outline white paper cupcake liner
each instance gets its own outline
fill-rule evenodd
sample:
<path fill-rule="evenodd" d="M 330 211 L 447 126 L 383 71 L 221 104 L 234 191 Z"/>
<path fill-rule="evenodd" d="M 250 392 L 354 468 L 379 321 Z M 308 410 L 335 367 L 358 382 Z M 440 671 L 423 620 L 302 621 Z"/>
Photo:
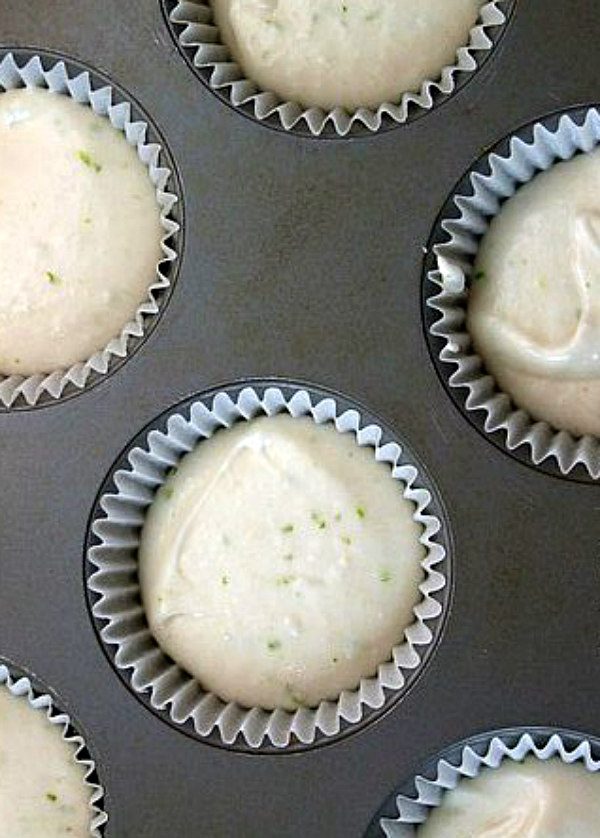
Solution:
<path fill-rule="evenodd" d="M 545 422 L 533 420 L 525 410 L 516 408 L 507 394 L 500 392 L 493 378 L 486 371 L 481 357 L 475 353 L 466 326 L 466 310 L 470 277 L 480 241 L 503 202 L 539 172 L 548 169 L 556 162 L 569 159 L 578 153 L 592 151 L 600 142 L 600 114 L 595 107 L 585 111 L 583 121 L 564 113 L 555 126 L 539 121 L 532 126 L 531 139 L 510 138 L 507 151 L 489 154 L 485 173 L 474 172 L 469 176 L 469 194 L 455 194 L 452 203 L 459 216 L 442 220 L 440 226 L 444 234 L 444 242 L 433 246 L 436 267 L 426 275 L 434 291 L 425 302 L 437 318 L 429 328 L 430 334 L 444 342 L 438 357 L 443 364 L 454 368 L 448 379 L 449 388 L 460 390 L 466 412 L 479 411 L 485 415 L 484 430 L 490 434 L 500 434 L 505 448 L 511 453 L 526 447 L 528 457 L 535 466 L 553 460 L 562 475 L 569 475 L 580 464 L 594 480 L 600 478 L 600 440 L 591 436 L 575 437 L 565 431 L 557 431 Z"/>
<path fill-rule="evenodd" d="M 89 787 L 90 817 L 90 835 L 94 838 L 101 838 L 104 824 L 109 820 L 103 808 L 104 789 L 94 780 L 96 766 L 90 755 L 84 739 L 77 733 L 69 716 L 56 707 L 54 699 L 48 694 L 42 692 L 33 686 L 29 678 L 20 674 L 12 673 L 9 667 L 0 660 L 0 689 L 5 688 L 14 696 L 26 700 L 35 712 L 43 712 L 50 724 L 58 726 L 61 730 L 64 741 L 71 746 L 74 760 L 84 767 L 85 773 L 85 784 Z"/>
<path fill-rule="evenodd" d="M 351 112 L 340 107 L 327 112 L 319 107 L 305 108 L 297 103 L 282 100 L 275 93 L 260 90 L 256 84 L 247 78 L 238 64 L 233 61 L 228 47 L 221 42 L 218 28 L 214 25 L 212 11 L 209 3 L 196 0 L 186 0 L 176 3 L 168 15 L 168 20 L 184 53 L 192 53 L 191 62 L 206 80 L 209 87 L 236 108 L 242 108 L 260 122 L 273 118 L 280 127 L 288 131 L 295 129 L 308 130 L 314 137 L 328 131 L 339 136 L 345 136 L 360 129 L 375 133 L 386 124 L 402 124 L 408 121 L 413 112 L 429 111 L 443 98 L 449 97 L 457 88 L 461 74 L 472 74 L 481 64 L 494 45 L 491 35 L 506 24 L 513 4 L 512 0 L 493 0 L 482 5 L 478 24 L 471 30 L 469 43 L 457 51 L 455 64 L 443 68 L 438 79 L 424 81 L 419 91 L 404 93 L 399 104 L 388 102 L 382 103 L 377 110 L 363 107 Z"/>
<path fill-rule="evenodd" d="M 442 805 L 445 792 L 455 788 L 463 779 L 477 777 L 484 769 L 496 769 L 505 759 L 519 762 L 529 756 L 534 756 L 542 761 L 557 758 L 568 764 L 579 762 L 590 772 L 597 772 L 600 768 L 600 760 L 593 757 L 591 741 L 585 735 L 533 728 L 529 730 L 519 728 L 517 732 L 503 731 L 491 734 L 482 741 L 479 737 L 476 744 L 466 744 L 456 759 L 440 758 L 431 778 L 419 775 L 414 778 L 414 793 L 409 796 L 399 794 L 395 800 L 398 816 L 394 818 L 382 818 L 379 822 L 379 835 L 386 838 L 407 838 L 416 834 L 419 825 L 426 821 L 431 810 Z"/>
<path fill-rule="evenodd" d="M 155 277 L 149 276 L 147 297 L 137 309 L 134 319 L 125 324 L 118 335 L 113 338 L 107 346 L 87 360 L 48 374 L 0 376 L 0 403 L 7 407 L 23 402 L 31 407 L 44 399 L 55 400 L 82 389 L 127 356 L 133 343 L 137 344 L 147 331 L 148 325 L 158 315 L 171 283 L 170 274 L 178 255 L 169 243 L 181 227 L 170 215 L 178 199 L 173 190 L 172 171 L 162 165 L 163 150 L 160 144 L 146 141 L 149 124 L 140 120 L 132 121 L 132 105 L 123 99 L 116 89 L 101 80 L 102 86 L 97 86 L 92 74 L 86 70 L 71 74 L 64 61 L 33 54 L 21 63 L 13 53 L 7 53 L 0 62 L 0 91 L 23 87 L 41 87 L 70 97 L 81 104 L 89 106 L 97 114 L 109 119 L 113 127 L 123 132 L 129 144 L 136 147 L 140 161 L 147 167 L 150 179 L 156 190 L 156 200 L 160 207 L 160 218 L 163 234 L 161 243 L 162 257 L 157 266 Z M 48 71 L 43 67 L 42 59 L 52 63 Z"/>
<path fill-rule="evenodd" d="M 90 528 L 95 539 L 87 554 L 92 571 L 87 584 L 93 595 L 92 613 L 100 625 L 101 642 L 116 649 L 113 662 L 118 670 L 127 670 L 126 682 L 137 693 L 148 692 L 151 709 L 168 712 L 168 719 L 178 727 L 191 722 L 191 730 L 201 738 L 213 736 L 220 744 L 233 745 L 239 737 L 251 748 L 271 745 L 278 749 L 293 744 L 312 745 L 319 736 L 331 737 L 339 733 L 343 726 L 358 724 L 367 711 L 384 708 L 392 697 L 424 666 L 441 632 L 448 592 L 445 535 L 440 519 L 429 512 L 433 494 L 424 487 L 418 469 L 404 460 L 403 450 L 397 442 L 384 442 L 382 428 L 374 424 L 364 425 L 358 409 L 340 410 L 334 396 L 313 395 L 304 388 L 286 385 L 289 396 L 276 386 L 266 386 L 261 395 L 253 386 L 234 391 L 233 396 L 222 390 L 211 398 L 189 402 L 184 412 L 172 411 L 163 430 L 152 430 L 120 460 L 126 466 L 109 475 Z M 137 550 L 145 514 L 168 471 L 203 439 L 211 436 L 216 430 L 259 415 L 271 415 L 286 411 L 293 416 L 311 416 L 317 424 L 332 422 L 340 433 L 354 433 L 359 445 L 372 446 L 376 459 L 391 464 L 391 477 L 404 483 L 404 496 L 415 505 L 414 519 L 422 525 L 421 543 L 427 548 L 423 563 L 424 579 L 419 588 L 423 599 L 414 607 L 414 621 L 405 631 L 403 641 L 393 649 L 391 661 L 380 664 L 377 676 L 362 679 L 357 689 L 343 692 L 337 702 L 323 701 L 317 709 L 301 708 L 294 713 L 283 710 L 243 709 L 203 690 L 199 683 L 170 660 L 159 648 L 146 623 L 137 573 Z"/>

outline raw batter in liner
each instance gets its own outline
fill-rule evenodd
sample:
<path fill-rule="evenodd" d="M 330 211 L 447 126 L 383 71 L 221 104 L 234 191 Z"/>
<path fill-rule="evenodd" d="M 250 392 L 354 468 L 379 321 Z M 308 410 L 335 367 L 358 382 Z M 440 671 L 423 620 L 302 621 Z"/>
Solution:
<path fill-rule="evenodd" d="M 0 94 L 0 353 L 0 374 L 32 375 L 62 369 L 89 358 L 119 335 L 124 325 L 133 318 L 156 276 L 162 234 L 159 205 L 147 170 L 121 132 L 113 128 L 109 121 L 64 95 L 37 88 L 11 90 Z"/>
<path fill-rule="evenodd" d="M 363 106 L 374 108 L 385 102 L 398 103 L 405 92 L 418 91 L 425 80 L 439 80 L 443 67 L 455 64 L 457 50 L 469 43 L 471 30 L 476 23 L 483 3 L 479 0 L 212 0 L 215 19 L 222 37 L 246 75 L 263 90 L 275 92 L 282 100 L 297 102 L 307 107 L 319 106 L 327 110 L 340 106 L 351 111 Z"/>
<path fill-rule="evenodd" d="M 419 541 L 422 527 L 413 520 L 414 505 L 402 497 L 403 485 L 392 477 L 389 465 L 376 462 L 372 448 L 359 448 L 353 435 L 285 414 L 240 423 L 200 443 L 159 491 L 143 527 L 139 559 L 140 579 L 147 618 L 159 645 L 210 692 L 246 707 L 288 708 L 317 705 L 323 698 L 336 699 L 343 690 L 357 687 L 362 676 L 373 676 L 414 619 L 412 608 L 421 598 L 418 588 L 423 576 L 421 564 L 425 551 Z"/>
<path fill-rule="evenodd" d="M 32 708 L 26 698 L 13 696 L 5 686 L 0 687 L 0 835 L 10 838 L 83 838 L 90 835 L 92 811 L 90 789 L 85 783 L 85 768 L 75 761 L 75 748 L 63 739 L 63 727 L 49 722 L 45 710 Z"/>
<path fill-rule="evenodd" d="M 578 435 L 589 434 L 600 436 L 600 152 L 596 151 L 556 165 L 524 186 L 501 209 L 481 242 L 469 299 L 467 326 L 477 351 L 503 391 L 511 395 L 516 405 L 525 409 L 537 420 L 545 420 L 555 427 Z"/>
<path fill-rule="evenodd" d="M 566 764 L 558 759 L 543 761 L 531 756 L 521 763 L 506 760 L 496 769 L 485 769 L 475 778 L 461 780 L 458 786 L 445 794 L 441 806 L 433 809 L 424 825 L 417 829 L 419 838 L 518 838 L 593 838 L 600 835 L 600 774 L 588 772 L 581 763 Z"/>

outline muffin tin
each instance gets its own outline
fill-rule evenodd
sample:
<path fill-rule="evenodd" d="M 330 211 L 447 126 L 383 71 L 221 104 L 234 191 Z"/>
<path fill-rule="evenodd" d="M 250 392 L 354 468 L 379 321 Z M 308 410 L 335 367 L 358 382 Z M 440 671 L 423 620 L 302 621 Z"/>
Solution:
<path fill-rule="evenodd" d="M 429 354 L 421 306 L 428 243 L 438 215 L 457 183 L 485 151 L 519 127 L 558 111 L 598 100 L 595 66 L 600 20 L 589 0 L 572 0 L 566 21 L 561 7 L 541 0 L 517 0 L 508 27 L 485 63 L 455 95 L 418 119 L 379 134 L 330 142 L 266 128 L 222 103 L 191 71 L 168 27 L 160 0 L 60 2 L 49 16 L 42 0 L 5 0 L 0 11 L 0 40 L 5 50 L 29 50 L 89 66 L 141 107 L 167 146 L 181 187 L 183 232 L 178 280 L 159 321 L 126 361 L 71 400 L 0 411 L 3 475 L 0 520 L 0 654 L 36 673 L 59 694 L 89 735 L 105 795 L 107 838 L 186 836 L 262 838 L 360 838 L 391 791 L 419 772 L 427 757 L 468 736 L 515 725 L 557 726 L 599 735 L 595 701 L 600 683 L 600 661 L 596 644 L 600 494 L 596 481 L 565 479 L 515 459 L 474 428 L 449 397 Z M 87 540 L 95 503 L 106 476 L 134 437 L 177 403 L 211 391 L 271 378 L 334 390 L 364 405 L 413 451 L 435 484 L 447 514 L 454 582 L 444 634 L 421 677 L 389 710 L 344 736 L 299 752 L 292 747 L 267 754 L 241 753 L 184 735 L 151 712 L 120 680 L 98 642 L 87 600 Z"/>

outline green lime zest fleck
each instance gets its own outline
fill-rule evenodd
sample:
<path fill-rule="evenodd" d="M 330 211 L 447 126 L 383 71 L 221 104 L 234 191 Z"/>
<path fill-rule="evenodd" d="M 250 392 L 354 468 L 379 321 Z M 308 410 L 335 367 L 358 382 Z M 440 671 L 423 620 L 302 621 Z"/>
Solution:
<path fill-rule="evenodd" d="M 339 658 L 337 657 L 332 657 L 332 662 L 333 664 L 337 664 L 339 662 Z"/>
<path fill-rule="evenodd" d="M 46 795 L 47 800 L 51 802 L 57 802 L 58 798 L 58 797 L 55 793 L 51 792 L 47 792 Z"/>
<path fill-rule="evenodd" d="M 334 517 L 334 519 L 336 522 L 340 522 L 342 517 L 341 512 L 337 512 Z"/>
<path fill-rule="evenodd" d="M 50 284 L 57 286 L 58 285 L 62 284 L 62 280 L 59 275 L 51 271 L 46 271 L 46 276 Z"/>
<path fill-rule="evenodd" d="M 171 486 L 163 485 L 161 488 L 161 493 L 165 499 L 171 499 L 173 496 L 174 492 L 174 488 Z"/>
<path fill-rule="evenodd" d="M 302 697 L 297 693 L 292 685 L 286 682 L 285 689 L 289 697 L 291 703 L 294 705 L 295 709 L 306 706 L 304 701 Z"/>
<path fill-rule="evenodd" d="M 89 152 L 80 149 L 76 153 L 77 158 L 86 166 L 94 171 L 98 173 L 102 170 L 102 166 L 93 158 Z"/>
<path fill-rule="evenodd" d="M 276 578 L 276 586 L 286 586 L 291 584 L 297 578 L 293 575 L 281 575 Z"/>
<path fill-rule="evenodd" d="M 481 281 L 485 279 L 486 275 L 485 271 L 481 270 L 480 270 L 476 272 L 475 273 L 473 277 L 475 281 Z"/>
<path fill-rule="evenodd" d="M 269 640 L 267 643 L 267 647 L 269 651 L 276 651 L 280 649 L 282 644 L 280 640 L 274 639 L 273 640 Z"/>
<path fill-rule="evenodd" d="M 281 529 L 282 533 L 287 534 L 292 533 L 294 530 L 294 525 L 290 523 L 288 523 L 281 527 Z"/>
<path fill-rule="evenodd" d="M 341 538 L 342 543 L 349 546 L 352 542 L 350 537 L 346 535 L 342 535 Z"/>
<path fill-rule="evenodd" d="M 225 586 L 229 585 L 229 578 L 227 575 L 223 575 L 221 579 L 221 583 L 224 587 Z"/>
<path fill-rule="evenodd" d="M 318 529 L 326 529 L 326 519 L 321 514 L 316 512 L 312 512 L 311 517 L 312 521 L 317 525 Z"/>
<path fill-rule="evenodd" d="M 392 575 L 389 569 L 381 569 L 379 573 L 379 578 L 382 583 L 387 583 L 391 581 L 392 579 Z"/>
<path fill-rule="evenodd" d="M 87 216 L 83 218 L 83 224 L 86 225 L 90 225 L 92 221 L 91 217 Z"/>
<path fill-rule="evenodd" d="M 366 512 L 364 508 L 365 507 L 359 506 L 356 509 L 356 514 L 359 519 L 364 519 L 366 515 Z"/>
<path fill-rule="evenodd" d="M 292 553 L 288 553 L 283 556 L 283 560 L 286 561 L 292 561 L 293 559 L 293 555 Z"/>

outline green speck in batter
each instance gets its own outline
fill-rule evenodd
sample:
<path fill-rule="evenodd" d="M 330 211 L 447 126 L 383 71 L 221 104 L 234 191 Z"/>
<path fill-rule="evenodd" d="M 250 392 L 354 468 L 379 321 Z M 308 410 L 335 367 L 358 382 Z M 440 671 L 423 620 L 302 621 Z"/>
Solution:
<path fill-rule="evenodd" d="M 485 271 L 481 270 L 480 270 L 476 272 L 475 273 L 473 277 L 475 281 L 481 281 L 485 279 L 486 275 Z"/>
<path fill-rule="evenodd" d="M 58 801 L 58 797 L 55 793 L 51 792 L 47 792 L 46 795 L 46 799 L 53 803 Z"/>
<path fill-rule="evenodd" d="M 380 569 L 379 576 L 379 578 L 382 583 L 387 583 L 391 581 L 392 579 L 392 575 L 389 569 Z"/>
<path fill-rule="evenodd" d="M 282 644 L 280 640 L 276 639 L 272 639 L 267 642 L 267 647 L 269 651 L 276 651 L 280 649 Z"/>
<path fill-rule="evenodd" d="M 316 524 L 317 528 L 322 530 L 326 528 L 326 519 L 320 513 L 316 512 L 312 512 L 311 517 L 312 521 Z"/>
<path fill-rule="evenodd" d="M 102 170 L 102 166 L 94 159 L 90 153 L 84 150 L 80 149 L 76 153 L 77 158 L 86 166 L 94 171 L 98 173 Z"/>
<path fill-rule="evenodd" d="M 366 512 L 364 507 L 360 506 L 359 505 L 356 509 L 356 514 L 359 519 L 363 520 L 366 516 Z"/>
<path fill-rule="evenodd" d="M 281 527 L 281 529 L 282 533 L 287 534 L 291 534 L 294 530 L 294 525 L 290 523 L 288 523 Z"/>

